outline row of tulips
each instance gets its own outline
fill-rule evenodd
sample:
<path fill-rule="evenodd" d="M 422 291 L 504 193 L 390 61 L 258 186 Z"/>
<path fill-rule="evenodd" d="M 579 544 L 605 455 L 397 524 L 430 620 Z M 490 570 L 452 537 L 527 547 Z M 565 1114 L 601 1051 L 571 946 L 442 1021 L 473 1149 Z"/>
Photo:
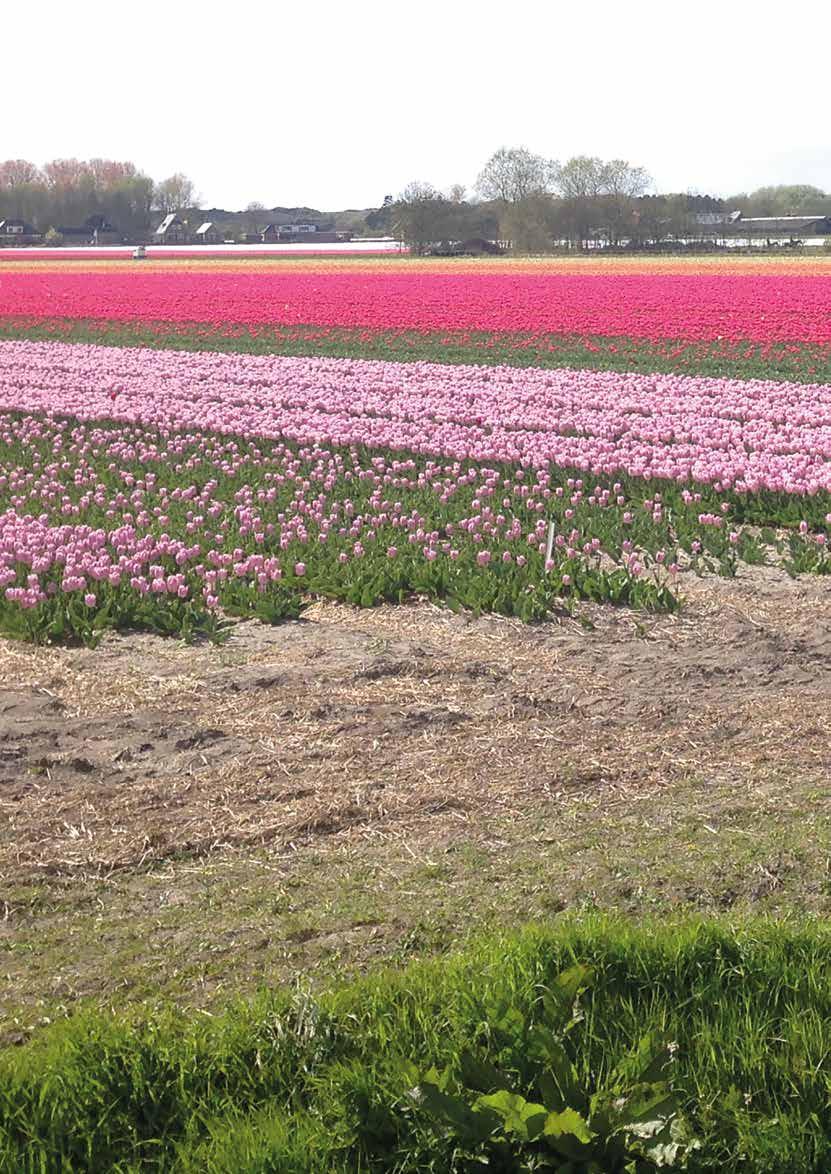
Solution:
<path fill-rule="evenodd" d="M 479 461 L 579 469 L 594 476 L 626 475 L 708 485 L 740 492 L 814 496 L 831 492 L 831 388 L 820 385 L 587 371 L 533 369 L 181 352 L 16 341 L 0 343 L 0 409 L 57 413 L 87 420 L 106 418 L 146 425 L 166 425 L 305 443 L 309 440 Z"/>
<path fill-rule="evenodd" d="M 726 378 L 831 383 L 831 343 L 809 345 L 795 342 L 761 343 L 723 339 L 698 342 L 573 335 L 466 331 L 373 331 L 362 328 L 323 326 L 281 326 L 254 324 L 135 321 L 112 322 L 105 320 L 15 316 L 0 320 L 0 339 L 52 340 L 112 346 L 143 346 L 161 349 L 339 357 L 406 362 L 430 362 L 556 368 L 655 372 L 720 376 Z"/>
<path fill-rule="evenodd" d="M 470 608 L 539 619 L 563 596 L 618 600 L 651 607 L 674 607 L 675 553 L 642 549 L 640 534 L 669 534 L 659 501 L 631 505 L 641 518 L 621 509 L 628 500 L 622 483 L 590 489 L 578 478 L 558 484 L 547 472 L 373 453 L 365 449 L 244 440 L 172 428 L 71 422 L 59 416 L 7 415 L 0 443 L 0 559 L 0 619 L 7 630 L 34 638 L 94 637 L 107 626 L 142 627 L 185 635 L 221 633 L 220 611 L 272 619 L 298 614 L 310 592 L 364 605 L 422 595 Z M 720 532 L 710 555 L 717 558 L 728 539 Z"/>
<path fill-rule="evenodd" d="M 830 570 L 826 541 L 830 500 L 826 489 L 786 492 L 741 487 L 660 480 L 637 467 L 611 474 L 572 471 L 550 455 L 574 440 L 577 407 L 544 400 L 545 393 L 565 395 L 569 386 L 539 384 L 537 401 L 500 371 L 461 370 L 460 383 L 443 384 L 441 367 L 417 372 L 424 384 L 403 384 L 392 365 L 241 359 L 237 356 L 146 355 L 80 348 L 17 344 L 4 348 L 0 399 L 0 623 L 5 629 L 35 639 L 76 637 L 93 642 L 105 627 L 144 627 L 167 633 L 221 635 L 224 612 L 274 619 L 298 614 L 315 593 L 363 605 L 419 595 L 470 608 L 539 618 L 564 601 L 581 598 L 663 608 L 677 606 L 679 569 L 735 571 L 738 562 L 780 556 L 792 572 Z M 761 387 L 736 387 L 726 403 L 696 385 L 684 428 L 695 430 L 703 413 L 753 439 L 777 437 L 784 469 L 802 459 L 791 427 L 809 428 L 811 400 L 790 402 L 778 415 Z M 674 440 L 648 417 L 649 387 L 613 409 L 631 415 L 638 444 L 664 451 Z M 602 431 L 601 390 L 589 386 L 581 410 Z M 792 523 L 787 538 L 763 527 L 769 522 Z M 549 411 L 571 424 L 547 429 Z M 827 442 L 827 420 L 808 443 Z M 805 419 L 786 427 L 783 416 L 802 412 Z M 539 434 L 543 448 L 521 448 Z"/>
<path fill-rule="evenodd" d="M 495 271 L 413 268 L 403 271 L 396 264 L 322 272 L 300 268 L 201 271 L 180 269 L 128 272 L 111 270 L 42 272 L 8 266 L 0 283 L 0 317 L 15 315 L 116 321 L 149 321 L 362 327 L 372 330 L 523 332 L 597 335 L 652 339 L 788 341 L 819 345 L 831 341 L 831 276 L 732 273 L 548 272 L 530 268 Z"/>

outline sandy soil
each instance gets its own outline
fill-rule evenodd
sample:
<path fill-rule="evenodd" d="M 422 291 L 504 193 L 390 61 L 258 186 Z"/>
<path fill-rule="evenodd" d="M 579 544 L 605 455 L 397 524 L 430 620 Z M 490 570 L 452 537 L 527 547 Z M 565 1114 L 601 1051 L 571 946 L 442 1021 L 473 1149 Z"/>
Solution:
<path fill-rule="evenodd" d="M 480 813 L 511 815 L 579 791 L 603 799 L 658 788 L 689 772 L 723 783 L 761 770 L 827 772 L 831 764 L 831 589 L 820 579 L 791 580 L 777 570 L 753 569 L 736 580 L 688 580 L 686 609 L 678 616 L 657 616 L 598 607 L 533 628 L 495 617 L 471 620 L 425 604 L 363 611 L 317 603 L 303 620 L 276 627 L 241 622 L 225 646 L 186 646 L 149 635 L 111 636 L 96 650 L 34 647 L 0 641 L 0 881 L 108 872 L 154 860 L 257 845 L 299 845 L 324 837 L 376 836 L 400 829 L 452 837 L 461 820 L 469 827 Z"/>

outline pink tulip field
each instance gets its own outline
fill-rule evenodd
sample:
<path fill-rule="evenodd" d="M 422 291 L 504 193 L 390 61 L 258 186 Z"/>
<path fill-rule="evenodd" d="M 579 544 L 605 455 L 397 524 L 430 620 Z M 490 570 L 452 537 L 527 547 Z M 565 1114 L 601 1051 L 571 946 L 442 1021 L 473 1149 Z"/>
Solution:
<path fill-rule="evenodd" d="M 401 259 L 344 272 L 310 265 L 281 270 L 130 272 L 114 267 L 55 273 L 17 265 L 0 286 L 0 626 L 30 639 L 95 641 L 108 626 L 220 638 L 232 614 L 272 620 L 297 615 L 317 596 L 363 605 L 425 597 L 460 608 L 537 619 L 582 599 L 666 610 L 678 607 L 689 573 L 736 574 L 742 564 L 775 563 L 791 574 L 831 572 L 831 385 L 810 378 L 821 349 L 831 343 L 831 279 L 822 274 L 562 274 L 523 269 L 432 271 Z M 568 338 L 646 340 L 654 354 L 689 345 L 755 347 L 751 379 L 707 361 L 700 369 L 658 362 L 622 370 L 513 360 L 499 339 Z M 379 357 L 378 338 L 389 332 L 483 331 L 497 343 L 495 353 L 398 347 L 394 359 Z M 247 353 L 181 332 L 203 323 L 231 338 L 239 329 L 304 330 L 304 346 Z M 814 348 L 796 376 L 783 379 L 775 346 L 801 350 Z M 352 331 L 346 351 L 325 346 L 332 329 Z M 94 334 L 73 334 L 74 325 L 95 322 Z"/>

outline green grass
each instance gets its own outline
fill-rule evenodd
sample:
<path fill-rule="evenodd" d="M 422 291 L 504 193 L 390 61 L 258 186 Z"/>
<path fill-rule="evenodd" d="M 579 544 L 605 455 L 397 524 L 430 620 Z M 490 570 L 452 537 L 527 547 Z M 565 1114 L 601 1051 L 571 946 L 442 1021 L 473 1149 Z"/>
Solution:
<path fill-rule="evenodd" d="M 18 1172 L 136 1170 L 231 1171 L 448 1171 L 474 1168 L 454 1161 L 449 1145 L 427 1128 L 406 1097 L 414 1075 L 434 1065 L 454 1065 L 471 1045 L 527 1088 L 539 1077 L 520 1021 L 509 1027 L 508 1009 L 533 1018 L 542 989 L 576 961 L 591 966 L 594 978 L 582 999 L 582 1016 L 565 1039 L 584 1089 L 605 1088 L 612 1067 L 631 1054 L 646 1031 L 656 1032 L 678 1045 L 672 1081 L 701 1147 L 690 1169 L 804 1174 L 827 1169 L 831 1158 L 831 1108 L 827 1060 L 831 1046 L 831 934 L 824 925 L 748 921 L 735 928 L 723 921 L 631 928 L 618 921 L 590 919 L 551 930 L 486 936 L 459 954 L 388 971 L 319 994 L 263 993 L 250 1004 L 235 1004 L 216 1017 L 161 1012 L 148 1019 L 92 1012 L 43 1032 L 34 1042 L 0 1056 L 0 1169 Z"/>
<path fill-rule="evenodd" d="M 311 325 L 290 327 L 230 325 L 216 327 L 202 323 L 128 322 L 64 319 L 20 318 L 7 318 L 0 322 L 0 340 L 17 338 L 181 350 L 340 357 L 397 361 L 429 361 L 451 363 L 660 372 L 747 379 L 756 378 L 797 382 L 831 382 L 831 345 L 734 341 L 693 342 L 673 339 L 657 341 L 624 337 L 519 333 L 384 331 Z"/>
<path fill-rule="evenodd" d="M 708 775 L 682 778 L 639 802 L 587 794 L 508 818 L 498 815 L 452 831 L 441 823 L 407 852 L 396 836 L 337 846 L 320 840 L 282 857 L 259 848 L 195 859 L 185 855 L 103 877 L 5 881 L 4 960 L 0 969 L 0 1042 L 36 1035 L 43 1020 L 61 1019 L 83 1005 L 156 1008 L 164 1003 L 216 1012 L 235 994 L 252 994 L 259 986 L 302 979 L 319 989 L 334 971 L 353 975 L 385 963 L 401 964 L 463 944 L 473 935 L 529 922 L 549 924 L 564 912 L 578 917 L 600 910 L 640 920 L 685 913 L 825 917 L 831 914 L 831 833 L 827 784 L 795 763 L 791 769 L 719 780 Z"/>
<path fill-rule="evenodd" d="M 578 959 L 596 968 L 597 980 L 584 999 L 585 1020 L 569 1039 L 585 1087 L 601 1089 L 610 1070 L 649 1031 L 665 1033 L 679 1045 L 675 1084 L 702 1148 L 695 1170 L 822 1171 L 831 1159 L 831 1111 L 824 1057 L 831 1047 L 831 937 L 824 920 L 830 908 L 825 787 L 792 774 L 759 787 L 680 783 L 642 806 L 578 804 L 557 816 L 489 824 L 442 847 L 416 844 L 414 856 L 390 845 L 299 853 L 283 867 L 263 853 L 246 858 L 168 861 L 149 871 L 58 886 L 41 883 L 9 890 L 9 988 L 45 993 L 76 1007 L 70 1019 L 4 1037 L 23 1041 L 0 1058 L 0 1171 L 253 1171 L 461 1170 L 405 1107 L 408 1066 L 448 1065 L 496 1019 L 503 1000 L 526 1015 L 541 985 Z M 498 1062 L 531 1083 L 518 1042 Z M 518 937 L 509 928 L 532 918 L 538 923 Z M 58 1017 L 62 1009 L 45 1001 L 41 1010 Z M 333 991 L 332 973 L 351 978 Z M 689 920 L 696 907 L 708 920 Z"/>

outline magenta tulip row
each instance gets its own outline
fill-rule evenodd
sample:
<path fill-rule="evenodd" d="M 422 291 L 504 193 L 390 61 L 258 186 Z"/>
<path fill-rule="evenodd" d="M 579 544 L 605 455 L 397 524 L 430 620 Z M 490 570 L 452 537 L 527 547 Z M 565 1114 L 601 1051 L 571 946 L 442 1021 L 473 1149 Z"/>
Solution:
<path fill-rule="evenodd" d="M 498 273 L 386 269 L 354 271 L 200 271 L 173 269 L 167 272 L 7 272 L 0 287 L 0 314 L 53 318 L 179 323 L 309 325 L 365 328 L 371 331 L 464 331 L 583 334 L 654 339 L 786 341 L 817 344 L 831 342 L 831 279 L 825 276 L 722 274 L 577 274 L 527 272 L 507 268 Z"/>

